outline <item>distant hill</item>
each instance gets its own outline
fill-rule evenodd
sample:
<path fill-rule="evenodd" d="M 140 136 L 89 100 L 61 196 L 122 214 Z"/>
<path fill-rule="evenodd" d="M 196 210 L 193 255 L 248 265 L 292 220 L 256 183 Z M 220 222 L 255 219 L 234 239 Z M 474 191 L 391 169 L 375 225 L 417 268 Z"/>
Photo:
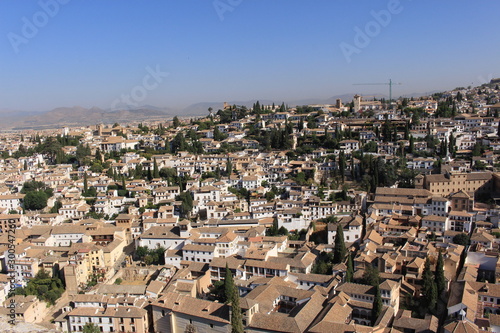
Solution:
<path fill-rule="evenodd" d="M 35 129 L 64 126 L 76 126 L 93 125 L 98 123 L 111 124 L 117 122 L 124 122 L 139 121 L 147 119 L 163 119 L 173 116 L 162 109 L 158 108 L 154 110 L 146 107 L 141 107 L 134 109 L 123 109 L 111 111 L 105 110 L 95 107 L 89 109 L 77 106 L 72 107 L 62 107 L 54 109 L 50 111 L 33 114 L 19 117 L 19 114 L 13 120 L 11 116 L 7 121 L 2 121 L 1 126 L 4 128 L 24 129 L 29 128 Z"/>

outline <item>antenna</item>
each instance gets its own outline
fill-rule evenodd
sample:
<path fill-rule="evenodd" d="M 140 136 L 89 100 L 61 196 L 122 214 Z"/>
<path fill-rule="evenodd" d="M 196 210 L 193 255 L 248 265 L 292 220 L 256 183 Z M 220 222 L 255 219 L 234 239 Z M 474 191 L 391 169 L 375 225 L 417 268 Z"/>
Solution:
<path fill-rule="evenodd" d="M 400 85 L 403 83 L 393 83 L 391 78 L 388 83 L 357 83 L 352 85 L 388 85 L 389 87 L 389 104 L 391 104 L 392 100 L 392 86 L 396 85 Z"/>

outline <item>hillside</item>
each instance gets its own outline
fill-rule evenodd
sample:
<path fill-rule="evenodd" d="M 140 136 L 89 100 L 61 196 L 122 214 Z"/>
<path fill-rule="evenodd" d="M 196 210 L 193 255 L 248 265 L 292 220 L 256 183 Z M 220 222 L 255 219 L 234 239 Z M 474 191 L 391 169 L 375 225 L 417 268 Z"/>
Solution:
<path fill-rule="evenodd" d="M 161 110 L 155 110 L 147 108 L 128 109 L 124 109 L 109 111 L 94 107 L 88 109 L 78 106 L 73 107 L 60 107 L 47 112 L 43 112 L 32 115 L 17 117 L 10 117 L 1 122 L 1 127 L 6 128 L 23 129 L 27 128 L 38 129 L 47 127 L 62 126 L 75 126 L 92 125 L 98 123 L 108 124 L 118 122 L 123 122 L 140 121 L 146 119 L 152 120 L 168 118 L 173 116 Z"/>

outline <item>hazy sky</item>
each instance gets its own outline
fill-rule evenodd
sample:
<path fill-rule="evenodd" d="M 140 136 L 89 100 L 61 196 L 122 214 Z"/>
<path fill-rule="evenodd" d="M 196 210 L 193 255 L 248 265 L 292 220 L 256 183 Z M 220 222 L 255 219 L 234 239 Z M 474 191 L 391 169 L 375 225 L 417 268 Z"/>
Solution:
<path fill-rule="evenodd" d="M 74 106 L 110 108 L 125 103 L 178 107 L 204 101 L 265 99 L 291 101 L 304 98 L 326 98 L 339 94 L 355 92 L 369 94 L 389 91 L 385 86 L 353 86 L 354 83 L 387 82 L 389 78 L 403 84 L 392 89 L 395 96 L 479 84 L 499 75 L 500 48 L 499 1 L 447 1 L 403 0 L 399 1 L 301 0 L 158 0 L 140 1 L 118 0 L 48 0 L 34 1 L 0 0 L 0 109 L 33 110 L 47 110 L 60 106 Z"/>

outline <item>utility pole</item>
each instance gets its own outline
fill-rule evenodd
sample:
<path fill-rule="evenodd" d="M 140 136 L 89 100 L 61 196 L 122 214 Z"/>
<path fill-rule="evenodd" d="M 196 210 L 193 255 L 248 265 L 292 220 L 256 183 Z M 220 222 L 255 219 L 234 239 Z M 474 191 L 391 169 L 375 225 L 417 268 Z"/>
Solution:
<path fill-rule="evenodd" d="M 357 83 L 352 85 L 388 85 L 389 87 L 389 105 L 391 105 L 392 99 L 392 86 L 397 85 L 401 85 L 401 83 L 393 83 L 391 78 L 388 83 Z"/>

